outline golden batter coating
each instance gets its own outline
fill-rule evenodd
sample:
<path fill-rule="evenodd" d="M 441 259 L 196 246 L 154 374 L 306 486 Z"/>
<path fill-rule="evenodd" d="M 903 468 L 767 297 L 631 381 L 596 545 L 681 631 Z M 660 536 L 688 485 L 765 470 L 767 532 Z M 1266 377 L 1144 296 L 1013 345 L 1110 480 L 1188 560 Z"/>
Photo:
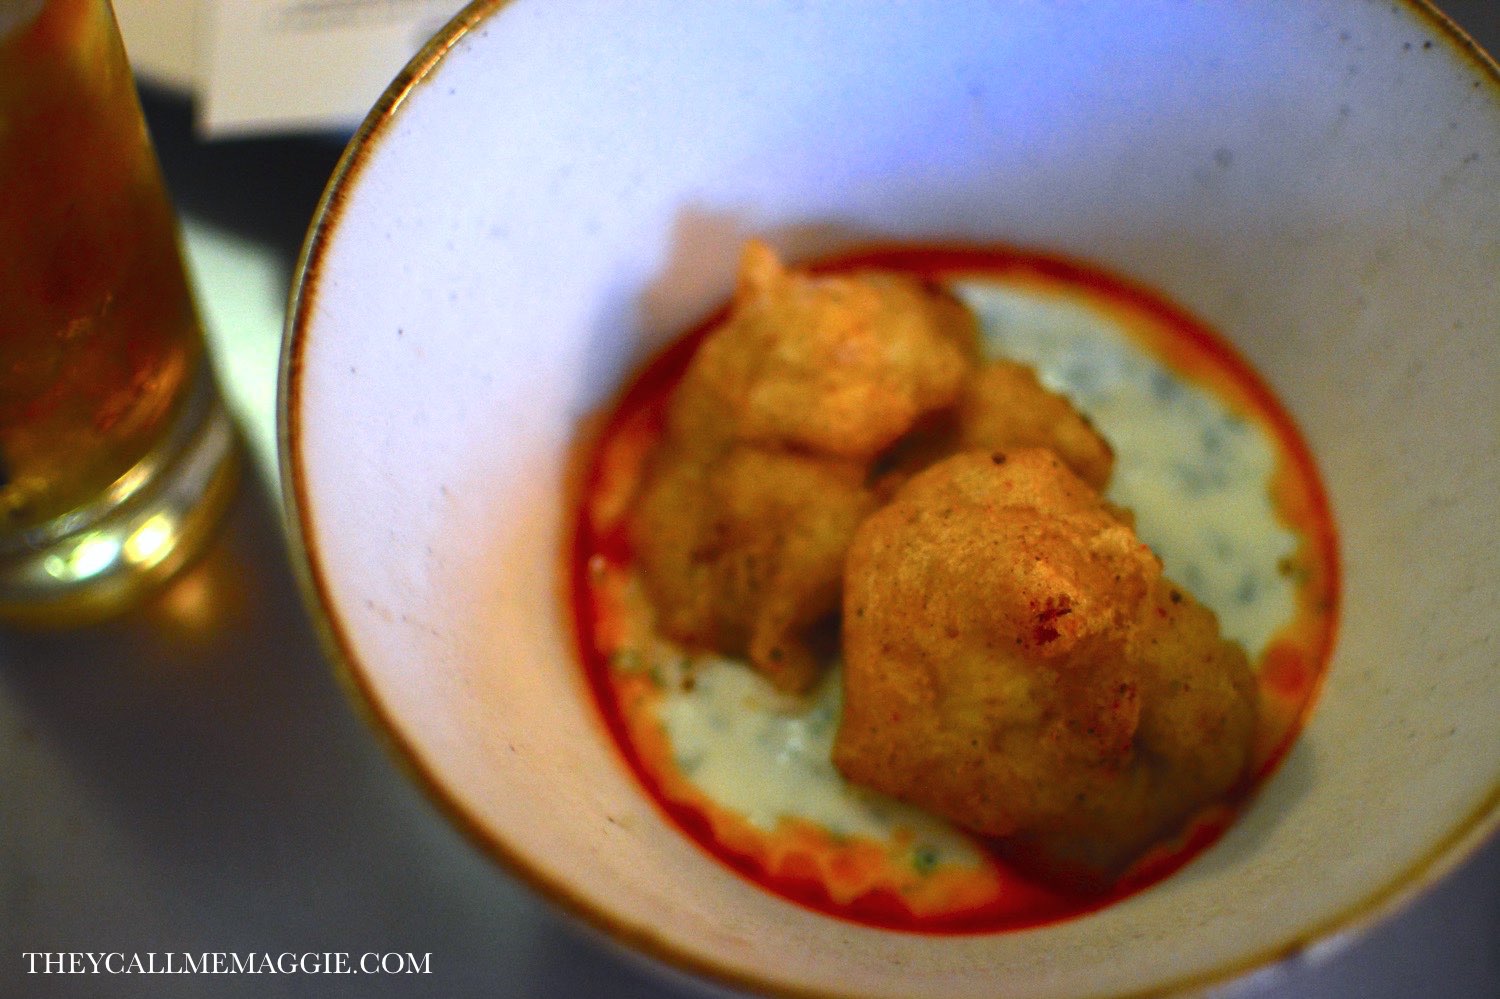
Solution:
<path fill-rule="evenodd" d="M 1022 832 L 1005 845 L 1016 862 L 1052 879 L 1085 888 L 1106 884 L 1147 848 L 1170 835 L 1203 806 L 1221 798 L 1244 777 L 1255 722 L 1256 684 L 1241 647 L 1220 637 L 1216 615 L 1163 576 L 1156 585 L 1146 611 L 1133 633 L 1127 658 L 1141 670 L 1141 709 L 1133 764 L 1114 785 L 1080 803 L 1084 820 L 1067 829 Z"/>
<path fill-rule="evenodd" d="M 970 450 L 1006 450 L 1025 447 L 1044 447 L 1054 451 L 1071 470 L 1100 492 L 1107 487 L 1113 470 L 1114 454 L 1111 445 L 1067 398 L 1044 387 L 1031 367 L 1014 361 L 995 359 L 984 362 L 971 378 L 957 406 L 933 420 L 906 439 L 887 460 L 887 469 L 880 486 L 887 495 L 913 474 L 947 456 Z"/>
<path fill-rule="evenodd" d="M 669 430 L 680 442 L 699 449 L 717 450 L 731 440 L 854 460 L 871 460 L 909 430 L 922 416 L 955 405 L 975 365 L 978 352 L 977 322 L 967 308 L 946 290 L 899 273 L 869 272 L 821 276 L 786 269 L 767 245 L 752 240 L 746 247 L 729 315 L 701 344 L 675 394 L 669 418 Z"/>
<path fill-rule="evenodd" d="M 1047 449 L 956 454 L 919 474 L 859 527 L 847 556 L 844 597 L 844 715 L 834 748 L 834 762 L 849 779 L 927 808 L 986 836 L 1010 837 L 1038 867 L 1077 870 L 1108 878 L 1151 842 L 1230 786 L 1245 767 L 1253 710 L 1253 687 L 1242 651 L 1220 638 L 1215 617 L 1163 579 L 1159 561 L 1135 536 L 1126 519 Z"/>
<path fill-rule="evenodd" d="M 829 623 L 839 604 L 844 556 L 858 522 L 874 507 L 862 464 L 740 445 L 707 462 L 686 460 L 670 452 L 662 454 L 637 503 L 632 532 L 643 578 L 665 634 L 687 645 L 745 657 L 782 690 L 804 691 L 816 678 L 821 658 L 816 646 L 819 626 Z"/>
<path fill-rule="evenodd" d="M 1043 387 L 1032 367 L 1012 361 L 995 360 L 983 365 L 972 381 L 959 409 L 959 441 L 955 450 L 1005 450 L 1024 447 L 1047 447 L 1056 453 L 1069 468 L 1091 486 L 1102 491 L 1108 484 L 1115 460 L 1111 446 L 1067 398 Z"/>
<path fill-rule="evenodd" d="M 1138 744 L 1161 765 L 1157 792 L 1190 808 L 1233 784 L 1244 769 L 1255 722 L 1256 681 L 1242 647 L 1220 636 L 1217 615 L 1164 577 L 1156 586 L 1146 613 L 1132 633 L 1128 657 L 1141 665 L 1144 689 Z"/>

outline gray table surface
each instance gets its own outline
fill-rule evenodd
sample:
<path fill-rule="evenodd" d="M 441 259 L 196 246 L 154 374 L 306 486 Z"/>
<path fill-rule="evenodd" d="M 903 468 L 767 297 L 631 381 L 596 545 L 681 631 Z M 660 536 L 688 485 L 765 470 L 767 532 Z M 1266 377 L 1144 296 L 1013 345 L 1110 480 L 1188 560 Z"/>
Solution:
<path fill-rule="evenodd" d="M 106 625 L 70 633 L 0 635 L 0 997 L 649 996 L 691 994 L 559 916 L 470 846 L 411 784 L 343 696 L 316 639 L 287 563 L 277 496 L 263 473 L 274 458 L 270 419 L 281 312 L 299 244 L 342 142 L 334 137 L 200 143 L 192 136 L 186 102 L 147 91 L 148 111 L 175 197 L 183 212 L 216 358 L 252 456 L 252 470 L 220 537 L 204 561 L 143 611 Z M 1224 988 L 1238 997 L 1500 998 L 1500 842 L 1497 838 L 1404 909 L 1342 944 Z M 427 975 L 28 975 L 27 952 L 284 952 L 427 954 Z M 1450 0 L 1443 8 L 1492 52 L 1500 52 L 1500 0 Z"/>

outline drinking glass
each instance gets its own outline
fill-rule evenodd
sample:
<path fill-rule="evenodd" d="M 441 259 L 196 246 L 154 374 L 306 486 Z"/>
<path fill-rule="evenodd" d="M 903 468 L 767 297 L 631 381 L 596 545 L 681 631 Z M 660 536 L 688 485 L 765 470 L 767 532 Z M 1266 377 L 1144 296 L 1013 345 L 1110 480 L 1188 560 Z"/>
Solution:
<path fill-rule="evenodd" d="M 181 257 L 178 231 L 109 0 L 0 0 L 0 621 L 65 625 L 86 622 L 130 606 L 190 560 L 203 547 L 233 494 L 238 465 L 236 437 L 213 385 L 198 318 Z"/>

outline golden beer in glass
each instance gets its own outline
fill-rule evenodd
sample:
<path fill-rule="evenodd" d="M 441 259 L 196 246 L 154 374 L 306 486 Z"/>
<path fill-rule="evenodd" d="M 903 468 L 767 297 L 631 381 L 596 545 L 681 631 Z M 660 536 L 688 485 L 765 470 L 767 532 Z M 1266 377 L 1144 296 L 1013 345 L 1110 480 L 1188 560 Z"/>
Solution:
<path fill-rule="evenodd" d="M 21 622 L 76 623 L 128 606 L 189 560 L 210 533 L 232 492 L 236 461 L 234 436 L 211 383 L 198 318 L 183 266 L 176 221 L 148 135 L 120 36 L 108 0 L 0 0 L 0 618 Z"/>

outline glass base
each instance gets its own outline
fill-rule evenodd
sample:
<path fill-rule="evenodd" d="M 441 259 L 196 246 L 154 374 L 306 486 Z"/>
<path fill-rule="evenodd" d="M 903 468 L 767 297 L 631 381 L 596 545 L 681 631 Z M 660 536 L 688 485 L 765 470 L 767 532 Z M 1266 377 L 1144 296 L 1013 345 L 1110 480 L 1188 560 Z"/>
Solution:
<path fill-rule="evenodd" d="M 47 627 L 69 627 L 91 623 L 127 610 L 159 587 L 203 550 L 234 496 L 239 473 L 239 449 L 234 426 L 211 388 L 203 406 L 188 406 L 190 425 L 170 453 L 150 455 L 119 480 L 133 484 L 120 501 L 67 514 L 34 533 L 33 543 L 0 550 L 0 623 Z"/>

